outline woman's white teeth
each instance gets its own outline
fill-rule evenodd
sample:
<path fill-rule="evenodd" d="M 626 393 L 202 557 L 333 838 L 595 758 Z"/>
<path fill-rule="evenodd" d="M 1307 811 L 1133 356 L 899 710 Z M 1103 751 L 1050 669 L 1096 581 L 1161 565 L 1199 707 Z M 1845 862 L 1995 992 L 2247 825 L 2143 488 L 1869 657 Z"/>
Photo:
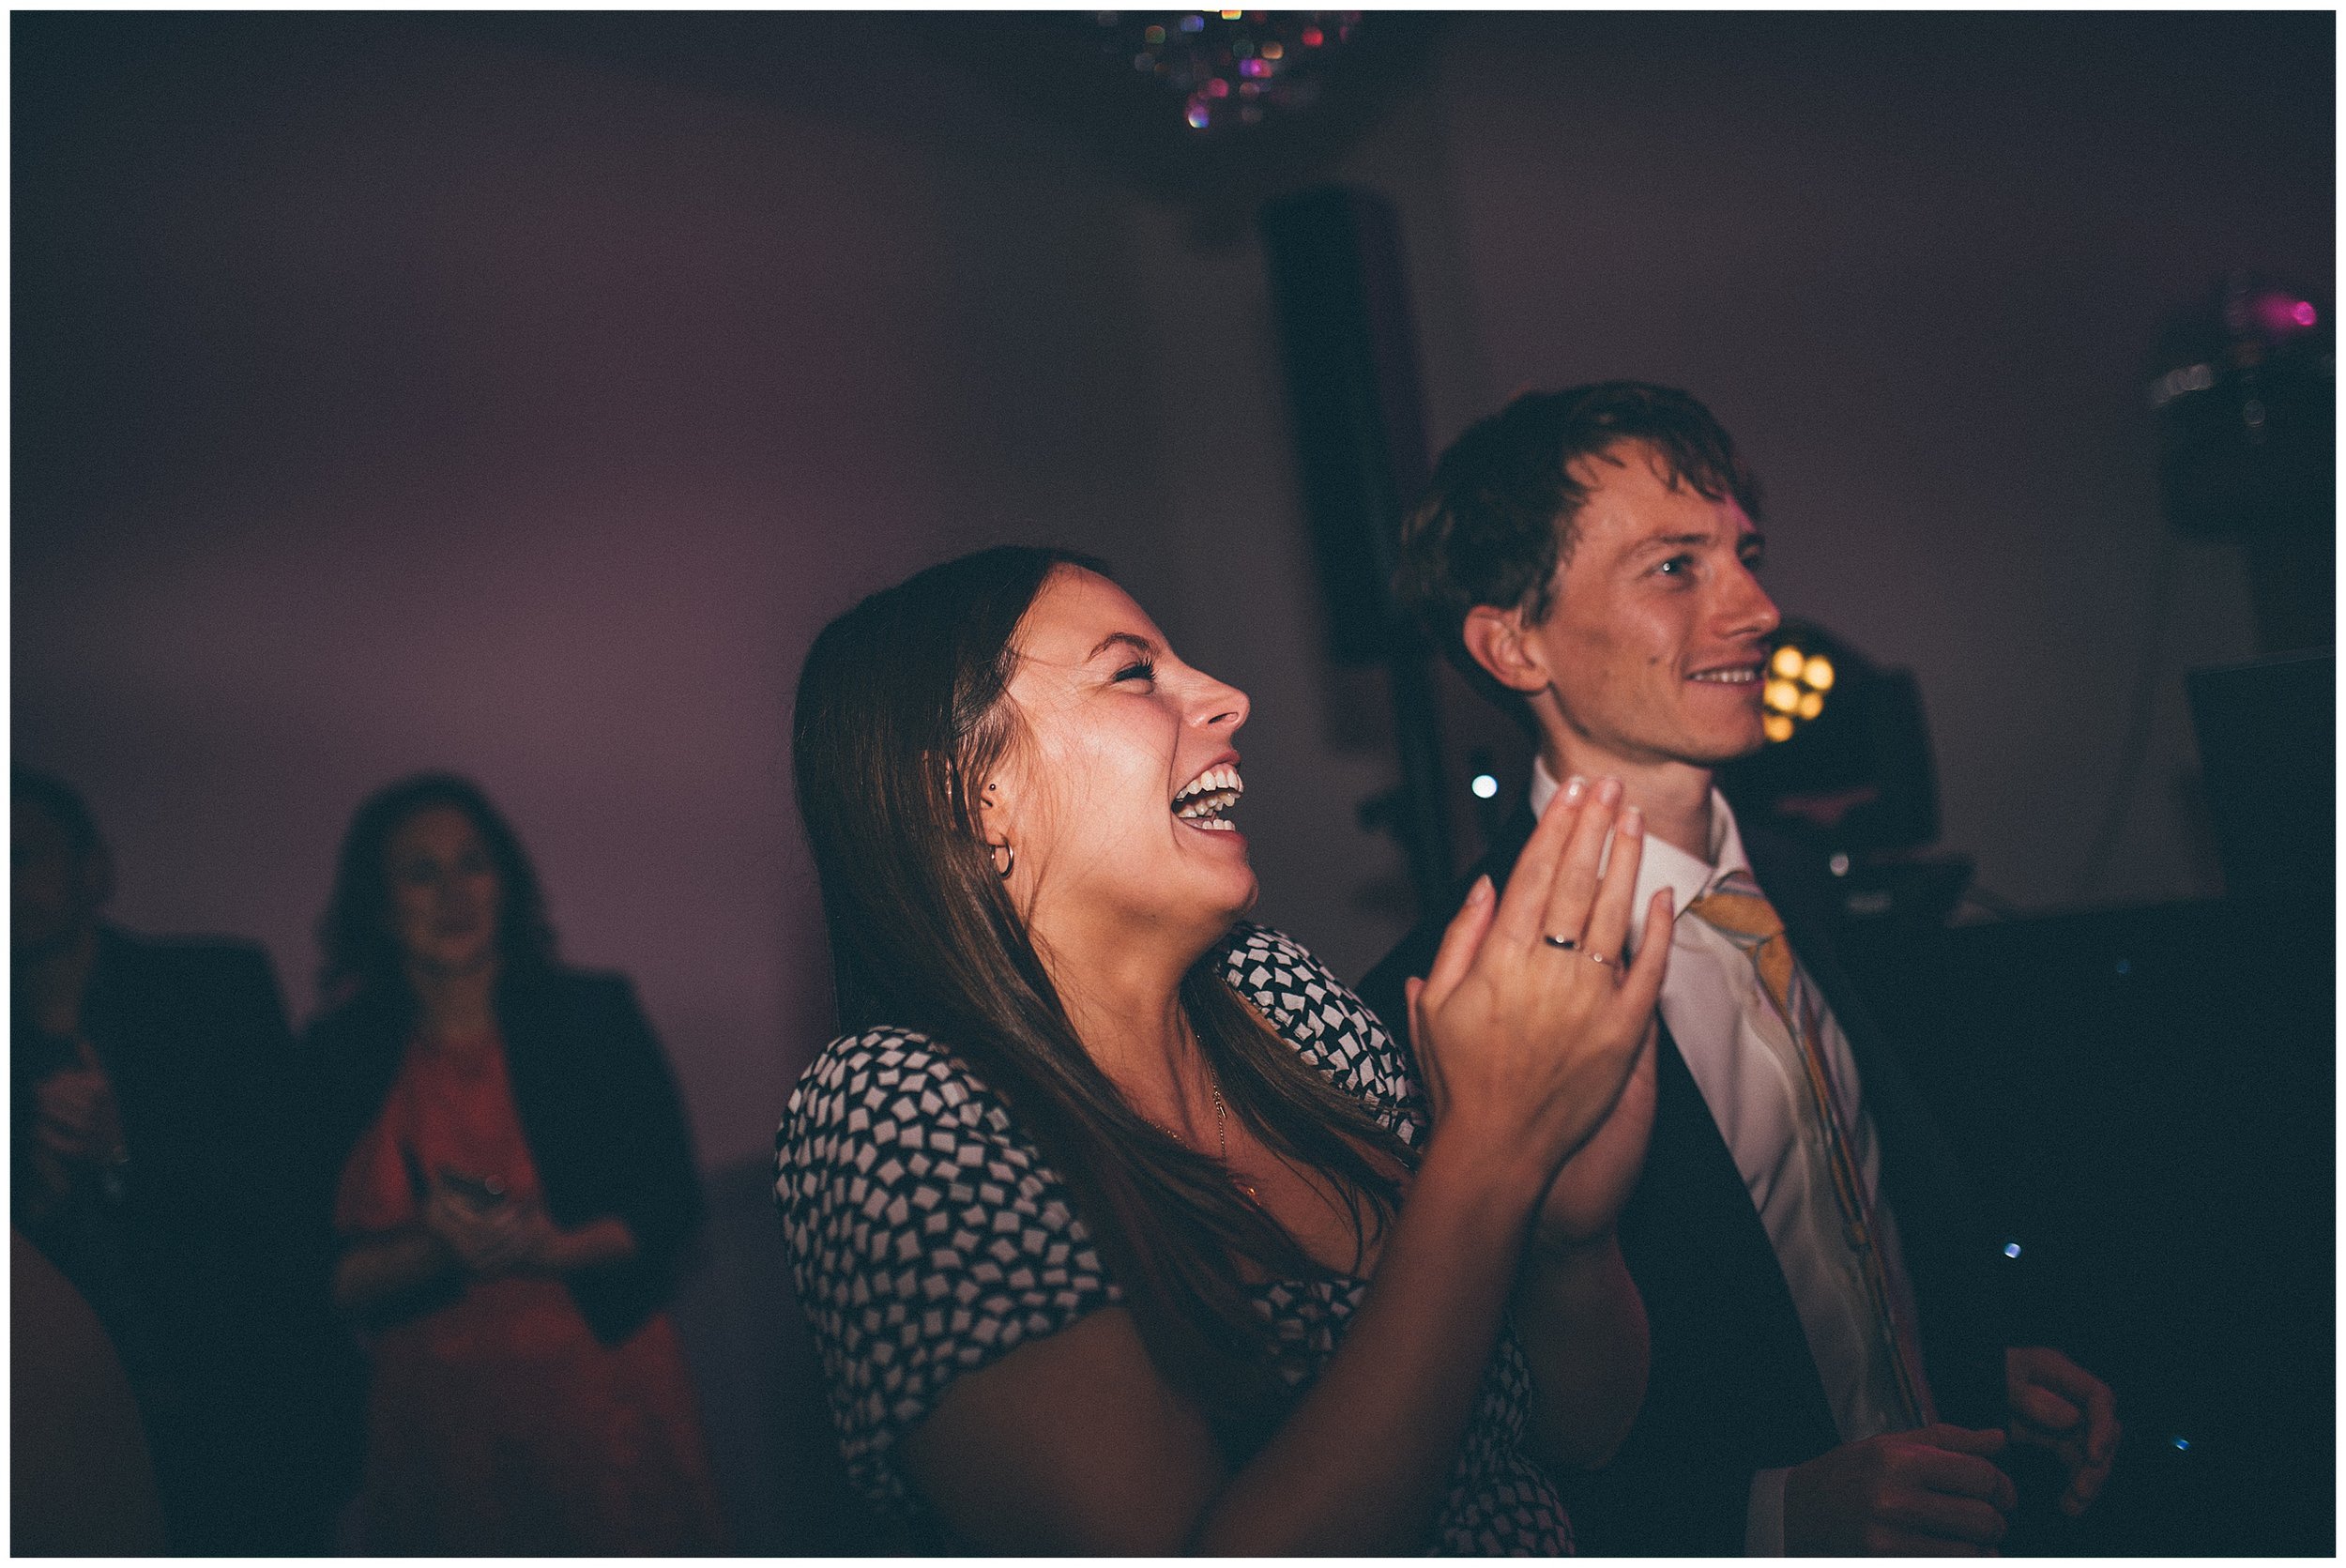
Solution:
<path fill-rule="evenodd" d="M 1209 769 L 1179 793 L 1171 805 L 1176 814 L 1200 828 L 1228 830 L 1233 826 L 1220 816 L 1233 806 L 1243 793 L 1243 785 L 1235 768 L 1225 765 Z"/>
<path fill-rule="evenodd" d="M 1756 682 L 1760 678 L 1758 667 L 1741 667 L 1732 669 L 1713 670 L 1698 672 L 1689 678 L 1697 680 L 1736 684 Z"/>

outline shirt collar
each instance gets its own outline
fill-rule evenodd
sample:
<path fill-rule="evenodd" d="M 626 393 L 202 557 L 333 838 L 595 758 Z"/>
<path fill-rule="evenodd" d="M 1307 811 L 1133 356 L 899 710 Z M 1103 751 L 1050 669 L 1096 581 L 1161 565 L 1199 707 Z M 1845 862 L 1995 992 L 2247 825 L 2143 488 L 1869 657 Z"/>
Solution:
<path fill-rule="evenodd" d="M 1633 906 L 1639 918 L 1633 920 L 1629 944 L 1634 954 L 1638 935 L 1642 929 L 1642 914 L 1656 892 L 1666 886 L 1671 890 L 1673 909 L 1680 914 L 1728 874 L 1749 869 L 1732 810 L 1722 794 L 1714 786 L 1711 796 L 1711 858 L 1709 863 L 1649 832 L 1645 839 Z M 1535 819 L 1561 786 L 1539 756 L 1534 761 L 1528 799 Z"/>

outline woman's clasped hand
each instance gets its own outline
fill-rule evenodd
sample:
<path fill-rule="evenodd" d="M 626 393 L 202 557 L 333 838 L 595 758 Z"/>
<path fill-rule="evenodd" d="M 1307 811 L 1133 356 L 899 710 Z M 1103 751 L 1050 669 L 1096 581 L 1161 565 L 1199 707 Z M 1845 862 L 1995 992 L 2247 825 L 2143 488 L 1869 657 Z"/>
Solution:
<path fill-rule="evenodd" d="M 1408 984 L 1412 1041 L 1431 1104 L 1437 1137 L 1464 1137 L 1487 1146 L 1494 1160 L 1520 1159 L 1535 1169 L 1540 1190 L 1606 1125 L 1650 1041 L 1654 1007 L 1668 958 L 1671 894 L 1663 888 L 1645 909 L 1643 937 L 1635 962 L 1622 961 L 1642 845 L 1642 824 L 1637 807 L 1618 812 L 1622 787 L 1607 778 L 1590 790 L 1578 780 L 1557 794 L 1524 848 L 1502 895 L 1479 878 L 1448 928 L 1427 977 Z"/>

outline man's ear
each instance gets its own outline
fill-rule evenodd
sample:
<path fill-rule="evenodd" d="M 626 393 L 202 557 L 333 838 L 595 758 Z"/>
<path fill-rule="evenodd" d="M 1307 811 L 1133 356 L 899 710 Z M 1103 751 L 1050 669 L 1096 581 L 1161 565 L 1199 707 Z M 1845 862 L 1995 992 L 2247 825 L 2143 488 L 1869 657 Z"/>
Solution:
<path fill-rule="evenodd" d="M 1546 690 L 1550 681 L 1537 647 L 1526 633 L 1520 610 L 1480 605 L 1469 609 L 1461 632 L 1464 646 L 1476 662 L 1504 687 L 1528 694 Z"/>

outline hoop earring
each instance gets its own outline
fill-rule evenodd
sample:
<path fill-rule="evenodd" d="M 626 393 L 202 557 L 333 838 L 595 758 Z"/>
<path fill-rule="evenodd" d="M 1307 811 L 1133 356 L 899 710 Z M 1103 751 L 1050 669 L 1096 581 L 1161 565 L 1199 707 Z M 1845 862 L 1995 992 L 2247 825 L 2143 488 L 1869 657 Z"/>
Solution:
<path fill-rule="evenodd" d="M 989 846 L 994 860 L 994 868 L 1000 878 L 1007 879 L 1012 874 L 1015 862 L 1014 846 L 1006 843 Z"/>

